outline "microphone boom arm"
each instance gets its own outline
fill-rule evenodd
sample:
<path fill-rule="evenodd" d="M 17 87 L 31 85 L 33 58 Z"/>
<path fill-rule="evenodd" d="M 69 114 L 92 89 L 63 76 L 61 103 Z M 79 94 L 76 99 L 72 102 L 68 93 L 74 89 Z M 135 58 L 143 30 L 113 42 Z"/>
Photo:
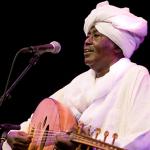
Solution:
<path fill-rule="evenodd" d="M 0 107 L 5 99 L 6 101 L 6 97 L 7 99 L 10 95 L 10 94 L 16 86 L 18 83 L 25 75 L 30 69 L 30 68 L 38 62 L 40 55 L 38 55 L 37 53 L 29 60 L 29 64 L 27 66 L 18 77 L 8 89 L 0 98 Z"/>

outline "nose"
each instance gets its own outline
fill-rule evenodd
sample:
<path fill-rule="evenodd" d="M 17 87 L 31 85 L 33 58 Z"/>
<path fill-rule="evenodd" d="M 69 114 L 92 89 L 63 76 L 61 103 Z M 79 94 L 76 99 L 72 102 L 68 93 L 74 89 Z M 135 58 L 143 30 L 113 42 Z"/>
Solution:
<path fill-rule="evenodd" d="M 93 36 L 92 35 L 88 35 L 86 38 L 85 43 L 85 45 L 89 45 L 93 43 Z"/>

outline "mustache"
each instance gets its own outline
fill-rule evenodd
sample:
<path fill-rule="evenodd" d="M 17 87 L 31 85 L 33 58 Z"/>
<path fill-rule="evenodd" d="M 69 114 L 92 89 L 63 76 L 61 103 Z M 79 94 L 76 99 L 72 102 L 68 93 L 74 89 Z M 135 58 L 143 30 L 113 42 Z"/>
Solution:
<path fill-rule="evenodd" d="M 84 47 L 84 51 L 95 51 L 95 47 L 92 45 L 88 46 L 86 46 Z"/>

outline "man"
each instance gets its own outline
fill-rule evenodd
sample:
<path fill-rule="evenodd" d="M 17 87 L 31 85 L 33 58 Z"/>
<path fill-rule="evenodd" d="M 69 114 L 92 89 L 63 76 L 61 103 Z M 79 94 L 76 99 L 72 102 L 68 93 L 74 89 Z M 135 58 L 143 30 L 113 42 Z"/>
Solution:
<path fill-rule="evenodd" d="M 116 145 L 131 150 L 146 150 L 150 149 L 150 140 L 149 142 L 150 134 L 148 131 L 150 130 L 150 78 L 148 70 L 144 67 L 131 62 L 129 59 L 142 42 L 147 34 L 147 21 L 130 13 L 128 8 L 120 8 L 110 5 L 107 0 L 98 4 L 94 10 L 92 10 L 85 20 L 84 29 L 86 36 L 84 47 L 84 58 L 85 64 L 89 66 L 89 70 L 81 74 L 75 78 L 67 85 L 49 97 L 60 102 L 70 108 L 77 120 L 84 123 L 84 129 L 91 127 L 90 133 L 93 133 L 96 128 L 101 128 L 101 132 L 96 139 L 103 139 L 105 131 L 109 131 L 109 135 L 106 142 L 111 143 L 113 133 L 117 133 L 119 136 L 116 142 Z M 14 131 L 9 133 L 7 142 L 8 142 L 12 149 L 26 149 L 31 141 L 31 138 L 27 133 Z M 59 138 L 56 147 L 62 149 L 74 149 L 74 144 L 64 139 L 60 139 L 64 142 L 61 142 Z M 21 130 L 27 132 L 30 122 L 30 118 L 28 121 L 21 124 Z M 7 146 L 8 146 L 6 142 L 3 147 Z"/>

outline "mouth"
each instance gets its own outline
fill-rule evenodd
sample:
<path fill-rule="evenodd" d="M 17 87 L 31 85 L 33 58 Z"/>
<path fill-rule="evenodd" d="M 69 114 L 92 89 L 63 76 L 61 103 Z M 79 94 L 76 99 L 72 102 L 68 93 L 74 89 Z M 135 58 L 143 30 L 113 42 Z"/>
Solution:
<path fill-rule="evenodd" d="M 88 46 L 85 46 L 84 49 L 84 53 L 94 52 L 95 50 L 94 46 L 92 45 Z"/>
<path fill-rule="evenodd" d="M 84 49 L 84 53 L 94 52 L 92 51 L 94 50 L 88 49 Z"/>

